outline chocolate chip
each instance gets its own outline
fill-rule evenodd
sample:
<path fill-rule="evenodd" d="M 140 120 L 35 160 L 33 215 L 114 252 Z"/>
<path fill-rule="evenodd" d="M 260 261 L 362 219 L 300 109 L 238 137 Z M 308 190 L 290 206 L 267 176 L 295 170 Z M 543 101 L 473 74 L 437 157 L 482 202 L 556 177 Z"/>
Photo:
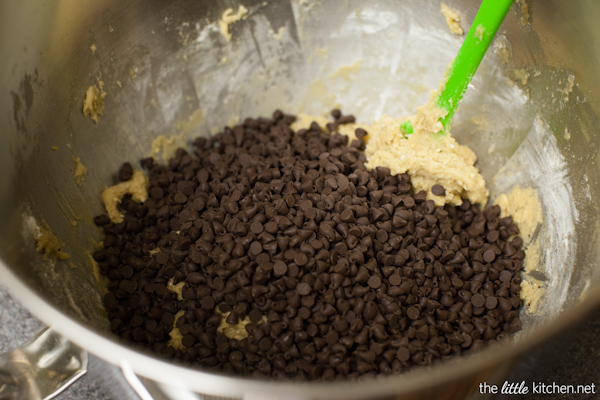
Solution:
<path fill-rule="evenodd" d="M 257 235 L 263 232 L 264 229 L 263 224 L 257 221 L 256 221 L 251 224 L 250 229 L 253 233 Z"/>
<path fill-rule="evenodd" d="M 504 270 L 500 272 L 499 277 L 500 281 L 506 283 L 510 282 L 512 280 L 512 276 L 513 276 L 512 272 L 508 270 Z"/>
<path fill-rule="evenodd" d="M 398 274 L 392 274 L 389 278 L 389 283 L 392 285 L 397 286 L 401 284 L 402 280 L 401 276 Z"/>
<path fill-rule="evenodd" d="M 496 308 L 496 307 L 498 304 L 498 300 L 496 297 L 492 296 L 488 297 L 487 296 L 485 303 L 485 307 L 490 310 Z"/>
<path fill-rule="evenodd" d="M 166 264 L 168 261 L 170 257 L 168 253 L 163 251 L 158 253 L 157 253 L 155 257 L 157 263 L 160 264 Z"/>
<path fill-rule="evenodd" d="M 488 263 L 494 262 L 496 255 L 493 249 L 489 249 L 483 253 L 483 260 Z"/>
<path fill-rule="evenodd" d="M 246 376 L 324 380 L 349 379 L 394 373 L 480 348 L 486 341 L 498 340 L 519 329 L 520 279 L 524 250 L 511 217 L 501 218 L 498 205 L 482 210 L 466 200 L 459 206 L 437 207 L 424 190 L 413 194 L 408 174 L 393 176 L 388 168 L 365 169 L 366 130 L 355 129 L 356 138 L 348 147 L 348 138 L 336 132 L 340 126 L 356 119 L 335 109 L 326 132 L 315 122 L 306 130 L 295 132 L 289 127 L 294 117 L 275 110 L 272 118 L 250 118 L 209 138 L 196 138 L 191 152 L 180 148 L 165 166 L 149 158 L 141 161 L 149 176 L 148 200 L 140 205 L 127 195 L 119 205 L 125 221 L 114 225 L 105 214 L 93 218 L 104 233 L 104 248 L 93 253 L 102 274 L 110 279 L 104 299 L 111 331 L 128 341 L 155 351 L 158 355 L 209 370 Z M 231 325 L 244 320 L 247 339 L 236 340 L 219 331 L 223 319 Z M 169 344 L 173 322 L 180 331 L 185 350 L 177 350 Z M 125 165 L 119 171 L 119 181 L 134 171 Z M 430 191 L 437 196 L 446 195 L 443 187 L 435 184 Z M 172 285 L 181 285 L 181 301 Z"/>
<path fill-rule="evenodd" d="M 412 306 L 408 308 L 406 312 L 408 317 L 413 320 L 415 320 L 419 319 L 420 316 L 420 312 L 418 308 L 414 306 Z"/>
<path fill-rule="evenodd" d="M 399 360 L 403 362 L 407 362 L 410 358 L 410 352 L 408 348 L 406 347 L 402 347 L 398 349 L 396 355 Z"/>
<path fill-rule="evenodd" d="M 431 187 L 431 192 L 436 196 L 445 196 L 446 193 L 444 187 L 440 185 L 436 184 Z"/>
<path fill-rule="evenodd" d="M 250 254 L 255 256 L 261 253 L 263 249 L 261 242 L 255 241 L 251 243 L 248 251 L 249 253 Z"/>
<path fill-rule="evenodd" d="M 132 178 L 134 170 L 130 162 L 125 162 L 121 167 L 118 174 L 118 178 L 120 182 L 123 182 L 128 181 Z"/>
<path fill-rule="evenodd" d="M 311 288 L 309 284 L 304 282 L 303 283 L 299 283 L 296 289 L 300 295 L 304 296 L 310 294 L 311 290 Z"/>
<path fill-rule="evenodd" d="M 492 230 L 487 233 L 487 241 L 491 243 L 496 242 L 499 238 L 500 235 L 498 230 Z"/>
<path fill-rule="evenodd" d="M 367 284 L 373 289 L 378 289 L 381 285 L 381 279 L 380 277 L 376 275 L 372 275 L 368 280 Z"/>
<path fill-rule="evenodd" d="M 484 296 L 478 293 L 476 293 L 471 297 L 471 301 L 474 307 L 482 307 L 486 304 L 486 300 Z"/>
<path fill-rule="evenodd" d="M 302 253 L 296 253 L 296 254 L 294 257 L 294 262 L 299 266 L 305 266 L 308 261 L 308 257 L 306 254 Z"/>
<path fill-rule="evenodd" d="M 283 276 L 287 274 L 287 272 L 288 268 L 286 263 L 282 261 L 278 260 L 273 264 L 273 271 L 276 276 Z"/>
<path fill-rule="evenodd" d="M 251 322 L 255 324 L 259 322 L 262 318 L 262 313 L 259 311 L 255 309 L 254 309 L 249 312 L 248 316 Z"/>
<path fill-rule="evenodd" d="M 214 308 L 215 304 L 213 297 L 207 296 L 201 300 L 201 305 L 203 309 L 207 310 L 211 310 Z"/>
<path fill-rule="evenodd" d="M 109 225 L 111 222 L 110 218 L 106 214 L 102 214 L 95 217 L 94 218 L 94 223 L 98 226 L 102 227 L 103 226 Z"/>

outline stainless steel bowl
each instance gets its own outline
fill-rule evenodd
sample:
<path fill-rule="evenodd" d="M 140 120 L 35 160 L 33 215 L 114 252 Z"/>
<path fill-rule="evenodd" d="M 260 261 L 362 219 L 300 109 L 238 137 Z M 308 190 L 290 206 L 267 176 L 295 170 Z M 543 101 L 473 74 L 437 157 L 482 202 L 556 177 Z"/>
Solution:
<path fill-rule="evenodd" d="M 218 27 L 226 8 L 238 11 L 237 1 L 141 1 L 5 0 L 0 6 L 0 175 L 0 273 L 7 285 L 34 313 L 72 342 L 122 370 L 131 382 L 143 382 L 154 395 L 181 399 L 184 392 L 236 398 L 463 398 L 475 392 L 479 383 L 499 380 L 518 354 L 585 315 L 600 299 L 598 275 L 600 222 L 598 218 L 600 179 L 596 158 L 599 146 L 600 48 L 600 3 L 593 0 L 533 1 L 528 24 L 519 5 L 513 7 L 502 27 L 494 48 L 486 57 L 457 114 L 452 129 L 458 140 L 472 147 L 479 156 L 479 166 L 489 185 L 492 198 L 518 184 L 539 190 L 545 223 L 538 233 L 541 241 L 541 274 L 548 290 L 535 314 L 524 314 L 524 329 L 513 339 L 455 361 L 386 378 L 333 384 L 281 383 L 235 378 L 185 368 L 131 349 L 109 334 L 102 306 L 100 285 L 94 275 L 90 253 L 102 238 L 91 220 L 102 211 L 99 195 L 122 162 L 148 156 L 152 140 L 160 135 L 177 136 L 183 143 L 195 136 L 207 134 L 241 117 L 268 115 L 276 108 L 320 114 L 336 106 L 366 122 L 381 115 L 409 115 L 425 101 L 461 44 L 461 38 L 449 33 L 436 1 L 325 1 L 293 0 L 245 1 L 246 17 L 227 26 L 231 40 Z M 59 237 L 70 257 L 67 261 L 45 260 L 36 252 L 31 230 L 33 219 Z M 81 112 L 86 91 L 101 80 L 107 93 L 104 112 L 97 125 Z M 478 1 L 446 1 L 460 13 L 465 31 L 476 12 Z M 73 177 L 77 158 L 88 168 L 81 186 Z"/>

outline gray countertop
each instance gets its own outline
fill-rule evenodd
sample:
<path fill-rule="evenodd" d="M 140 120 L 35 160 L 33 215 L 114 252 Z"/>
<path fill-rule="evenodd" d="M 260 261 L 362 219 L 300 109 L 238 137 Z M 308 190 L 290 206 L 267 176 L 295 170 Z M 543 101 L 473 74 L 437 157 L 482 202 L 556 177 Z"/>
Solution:
<path fill-rule="evenodd" d="M 519 360 L 507 380 L 511 382 L 526 381 L 529 386 L 534 382 L 555 383 L 561 385 L 581 385 L 600 384 L 600 308 L 583 321 L 566 332 L 537 348 L 533 349 Z M 17 346 L 45 326 L 25 309 L 0 284 L 0 352 L 4 352 Z M 89 372 L 56 398 L 60 400 L 81 400 L 86 399 L 113 400 L 97 383 L 93 362 L 89 367 Z M 538 400 L 551 398 L 572 399 L 598 399 L 600 396 L 597 389 L 595 395 L 574 394 L 570 395 L 537 395 L 531 394 L 518 396 L 516 398 Z M 516 396 L 497 396 L 495 400 L 508 400 Z"/>
<path fill-rule="evenodd" d="M 45 325 L 33 316 L 14 299 L 6 290 L 3 286 L 0 286 L 0 354 L 16 347 L 39 331 Z M 58 400 L 87 400 L 91 399 L 100 400 L 112 400 L 94 381 L 93 373 L 88 373 L 77 381 L 62 393 L 55 398 Z M 94 368 L 93 363 L 88 369 Z"/>
<path fill-rule="evenodd" d="M 528 395 L 498 396 L 494 400 L 525 399 L 529 400 L 562 399 L 567 400 L 600 399 L 600 308 L 598 308 L 577 324 L 548 341 L 524 354 L 514 367 L 510 375 L 506 380 L 512 382 L 518 382 L 525 381 L 531 390 L 534 383 L 543 383 L 547 385 L 594 385 L 595 394 L 534 394 L 530 392 Z"/>

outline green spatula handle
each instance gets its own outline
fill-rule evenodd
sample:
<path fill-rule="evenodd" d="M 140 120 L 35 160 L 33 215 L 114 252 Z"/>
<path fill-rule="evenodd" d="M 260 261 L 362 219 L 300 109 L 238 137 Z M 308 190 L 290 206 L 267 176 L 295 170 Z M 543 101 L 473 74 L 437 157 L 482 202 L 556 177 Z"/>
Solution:
<path fill-rule="evenodd" d="M 461 47 L 447 74 L 447 81 L 438 98 L 438 105 L 448 112 L 445 117 L 440 119 L 444 128 L 442 132 L 446 132 L 456 109 L 495 35 L 512 4 L 515 0 L 482 0 L 481 5 Z"/>

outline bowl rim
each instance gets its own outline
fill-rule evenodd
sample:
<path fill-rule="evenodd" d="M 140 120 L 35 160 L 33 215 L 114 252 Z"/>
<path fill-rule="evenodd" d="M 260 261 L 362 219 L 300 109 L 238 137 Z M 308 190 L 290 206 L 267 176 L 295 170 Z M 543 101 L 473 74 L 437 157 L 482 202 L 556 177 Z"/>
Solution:
<path fill-rule="evenodd" d="M 69 340 L 92 354 L 109 363 L 161 384 L 205 394 L 243 397 L 250 394 L 297 396 L 336 399 L 369 397 L 375 393 L 379 396 L 414 392 L 451 382 L 499 365 L 540 343 L 566 328 L 592 311 L 600 302 L 600 291 L 591 291 L 578 303 L 565 309 L 554 319 L 523 333 L 520 337 L 496 344 L 476 353 L 425 368 L 416 368 L 401 374 L 356 381 L 345 381 L 332 383 L 298 382 L 281 382 L 235 377 L 188 368 L 135 350 L 81 324 L 46 301 L 23 281 L 0 259 L 0 279 L 10 293 L 38 318 Z M 436 378 L 432 379 L 430 370 L 435 370 Z"/>

